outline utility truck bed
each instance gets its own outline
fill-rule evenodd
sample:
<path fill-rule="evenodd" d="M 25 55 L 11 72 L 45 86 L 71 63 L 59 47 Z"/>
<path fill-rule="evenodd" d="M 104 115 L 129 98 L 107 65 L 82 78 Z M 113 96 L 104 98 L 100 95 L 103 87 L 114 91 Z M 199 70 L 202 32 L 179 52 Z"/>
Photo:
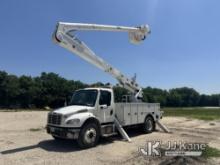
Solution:
<path fill-rule="evenodd" d="M 140 103 L 136 102 L 138 103 L 115 103 L 115 113 L 117 118 L 119 122 L 122 126 L 126 126 L 139 124 L 143 124 L 145 120 L 146 116 L 151 116 L 155 119 L 153 120 L 157 120 L 161 118 L 160 105 L 159 103 Z"/>

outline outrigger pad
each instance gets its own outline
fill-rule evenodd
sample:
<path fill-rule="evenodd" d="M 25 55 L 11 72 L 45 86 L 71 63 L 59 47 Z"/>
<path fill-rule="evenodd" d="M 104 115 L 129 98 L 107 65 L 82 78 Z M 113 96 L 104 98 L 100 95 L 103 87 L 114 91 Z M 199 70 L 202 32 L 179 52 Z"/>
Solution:
<path fill-rule="evenodd" d="M 158 120 L 156 122 L 159 127 L 165 132 L 167 133 L 171 133 L 171 131 L 163 124 Z"/>
<path fill-rule="evenodd" d="M 126 141 L 131 142 L 131 140 L 123 128 L 120 124 L 116 117 L 115 116 L 114 121 L 115 125 L 119 132 Z"/>

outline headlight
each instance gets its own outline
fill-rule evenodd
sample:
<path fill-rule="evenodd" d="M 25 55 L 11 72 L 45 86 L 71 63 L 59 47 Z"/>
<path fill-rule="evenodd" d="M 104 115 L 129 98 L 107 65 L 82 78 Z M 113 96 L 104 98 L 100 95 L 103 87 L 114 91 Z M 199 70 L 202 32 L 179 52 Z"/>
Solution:
<path fill-rule="evenodd" d="M 68 125 L 76 125 L 80 123 L 80 119 L 72 119 L 70 120 L 69 120 L 65 123 Z"/>

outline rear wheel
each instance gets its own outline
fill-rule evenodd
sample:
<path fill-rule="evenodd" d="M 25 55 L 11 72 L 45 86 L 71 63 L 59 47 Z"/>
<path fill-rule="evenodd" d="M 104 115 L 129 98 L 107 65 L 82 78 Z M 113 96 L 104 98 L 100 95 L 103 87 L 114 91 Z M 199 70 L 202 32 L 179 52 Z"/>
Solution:
<path fill-rule="evenodd" d="M 85 125 L 80 132 L 79 136 L 77 141 L 79 146 L 81 147 L 79 148 L 87 148 L 94 147 L 98 142 L 100 135 L 100 131 L 97 125 L 98 124 L 93 123 L 89 123 Z"/>
<path fill-rule="evenodd" d="M 154 120 L 151 116 L 147 116 L 144 123 L 143 127 L 143 131 L 146 133 L 150 133 L 154 131 L 155 129 L 155 124 Z"/>

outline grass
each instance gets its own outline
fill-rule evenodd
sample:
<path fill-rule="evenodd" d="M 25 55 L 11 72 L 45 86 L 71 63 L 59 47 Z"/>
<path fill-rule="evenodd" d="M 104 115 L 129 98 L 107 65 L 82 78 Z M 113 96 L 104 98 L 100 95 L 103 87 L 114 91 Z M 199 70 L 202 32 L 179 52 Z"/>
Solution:
<path fill-rule="evenodd" d="M 207 108 L 165 108 L 161 109 L 164 111 L 164 116 L 170 116 L 183 117 L 196 118 L 194 119 L 206 120 L 210 121 L 211 120 L 220 120 L 220 107 L 219 109 Z"/>
<path fill-rule="evenodd" d="M 207 146 L 206 148 L 202 153 L 202 157 L 208 158 L 213 157 L 220 157 L 220 150 L 218 150 L 218 149 Z"/>

